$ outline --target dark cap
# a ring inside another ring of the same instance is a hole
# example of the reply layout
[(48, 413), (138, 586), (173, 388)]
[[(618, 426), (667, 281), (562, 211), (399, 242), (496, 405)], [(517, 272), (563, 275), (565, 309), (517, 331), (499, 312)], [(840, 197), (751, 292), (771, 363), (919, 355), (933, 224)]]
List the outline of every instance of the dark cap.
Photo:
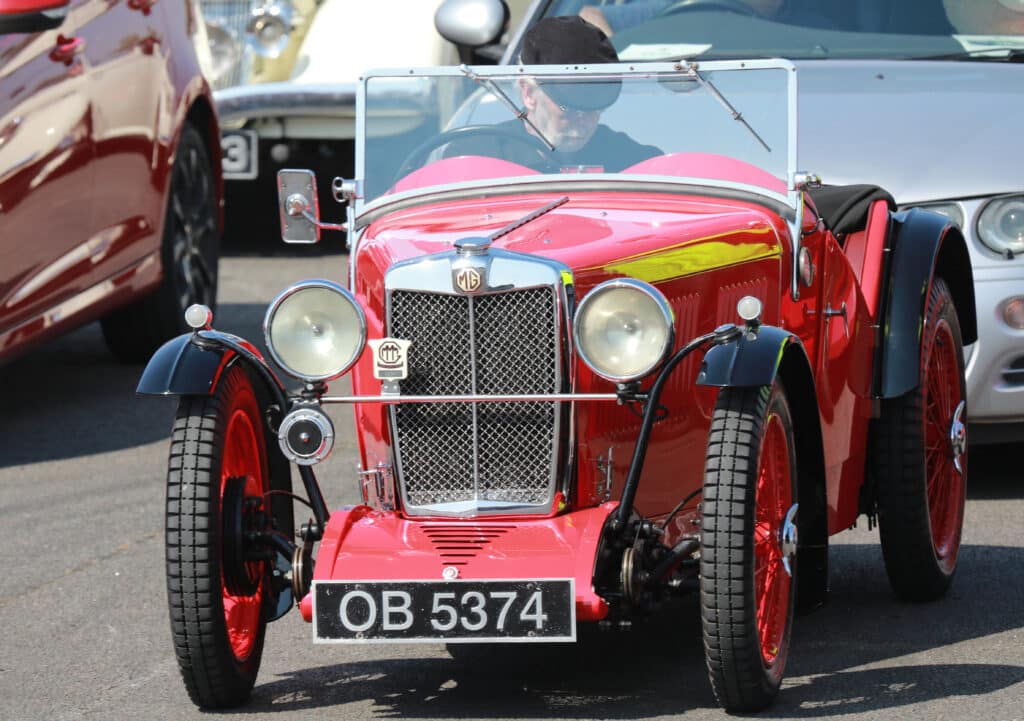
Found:
[[(521, 63), (528, 65), (559, 65), (617, 63), (619, 59), (615, 50), (605, 33), (579, 16), (545, 17), (528, 30), (523, 38), (520, 56)], [(570, 84), (553, 80), (539, 81), (546, 93), (559, 105), (578, 110), (590, 111), (604, 109), (616, 101), (621, 88), (620, 81), (596, 80), (581, 86), (580, 81)]]

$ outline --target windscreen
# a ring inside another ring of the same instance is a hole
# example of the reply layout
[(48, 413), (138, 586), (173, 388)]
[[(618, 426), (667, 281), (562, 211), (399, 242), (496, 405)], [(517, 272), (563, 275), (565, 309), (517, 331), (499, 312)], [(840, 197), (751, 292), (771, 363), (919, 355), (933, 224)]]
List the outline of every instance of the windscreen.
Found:
[(492, 68), (447, 68), (371, 74), (364, 80), (359, 111), (357, 171), (364, 181), (364, 204), (398, 193), (424, 192), (453, 186), (523, 183), (612, 176), (608, 182), (646, 180), (750, 185), (784, 196), (794, 169), (795, 96), (793, 67), (773, 61), (749, 63), (721, 63), (695, 70), (692, 66), (657, 64), (579, 68), (540, 66)]

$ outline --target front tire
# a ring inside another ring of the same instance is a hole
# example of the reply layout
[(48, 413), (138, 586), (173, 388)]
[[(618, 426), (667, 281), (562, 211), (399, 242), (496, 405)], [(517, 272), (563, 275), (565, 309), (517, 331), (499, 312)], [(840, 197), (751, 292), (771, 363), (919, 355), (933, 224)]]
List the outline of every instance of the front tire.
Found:
[(728, 712), (749, 712), (766, 708), (777, 695), (788, 655), (795, 597), (795, 516), (797, 466), (792, 418), (783, 387), (778, 380), (774, 385), (755, 388), (725, 388), (720, 391), (710, 430), (703, 491), (701, 547), (701, 602), (704, 645), (711, 686), (717, 700)]
[(268, 486), (266, 451), (261, 416), (251, 382), (240, 366), (229, 369), (211, 396), (181, 398), (172, 435), (167, 486), (166, 521), (166, 562), (171, 629), (178, 662), (189, 696), (200, 708), (227, 708), (245, 703), (254, 685), (261, 659), (268, 613), (274, 609), (267, 561), (254, 559), (252, 544), (246, 541), (247, 532), (260, 525)]
[(904, 600), (927, 601), (943, 596), (953, 580), (960, 545), (966, 492), (967, 450), (964, 429), (966, 418), (964, 367), (961, 331), (949, 287), (943, 279), (935, 279), (930, 291), (922, 332), (920, 355), (920, 383), (916, 389), (900, 397), (885, 401), (875, 428), (875, 475), (877, 479), (880, 539), (888, 578), (895, 593)]

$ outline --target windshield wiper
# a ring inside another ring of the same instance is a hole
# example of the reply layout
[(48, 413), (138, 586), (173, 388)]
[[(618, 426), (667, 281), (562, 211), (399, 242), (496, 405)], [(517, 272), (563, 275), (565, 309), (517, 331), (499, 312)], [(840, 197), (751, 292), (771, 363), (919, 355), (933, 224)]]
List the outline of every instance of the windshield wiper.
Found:
[(529, 126), (537, 137), (541, 140), (550, 151), (555, 151), (555, 147), (528, 117), (525, 108), (520, 110), (501, 88), (491, 79), (482, 77), (474, 73), (469, 66), (462, 64), (458, 68), (466, 77), (481, 85), (502, 102), (514, 115), (517, 119), (521, 120)]
[(987, 47), (955, 52), (911, 57), (910, 60), (969, 60), (1011, 62), (1024, 62), (1024, 48), (1018, 47), (1002, 46), (998, 47)]
[(743, 117), (741, 113), (735, 109), (714, 85), (711, 81), (703, 77), (700, 73), (693, 65), (689, 65), (688, 70), (701, 86), (708, 90), (717, 101), (724, 107), (734, 120), (742, 124), (761, 145), (770, 153), (772, 149)]

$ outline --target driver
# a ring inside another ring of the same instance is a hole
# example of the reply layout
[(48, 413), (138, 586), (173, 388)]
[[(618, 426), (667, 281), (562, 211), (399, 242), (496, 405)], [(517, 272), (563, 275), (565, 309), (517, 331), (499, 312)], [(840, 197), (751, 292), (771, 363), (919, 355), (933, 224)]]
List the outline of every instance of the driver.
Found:
[[(519, 81), (525, 121), (517, 118), (495, 126), (517, 138), (517, 143), (498, 139), (485, 141), (491, 146), (467, 148), (468, 141), (458, 145), (460, 153), (470, 152), (498, 157), (537, 169), (567, 172), (618, 172), (632, 165), (663, 153), (657, 147), (640, 144), (624, 133), (613, 130), (600, 122), (601, 112), (616, 101), (622, 86), (618, 81), (603, 80), (589, 84), (530, 78)], [(519, 61), (525, 65), (618, 63), (616, 51), (604, 33), (578, 16), (563, 16), (543, 18), (524, 35)], [(500, 145), (500, 152), (494, 152), (494, 144)], [(552, 151), (543, 140), (555, 147)]]

